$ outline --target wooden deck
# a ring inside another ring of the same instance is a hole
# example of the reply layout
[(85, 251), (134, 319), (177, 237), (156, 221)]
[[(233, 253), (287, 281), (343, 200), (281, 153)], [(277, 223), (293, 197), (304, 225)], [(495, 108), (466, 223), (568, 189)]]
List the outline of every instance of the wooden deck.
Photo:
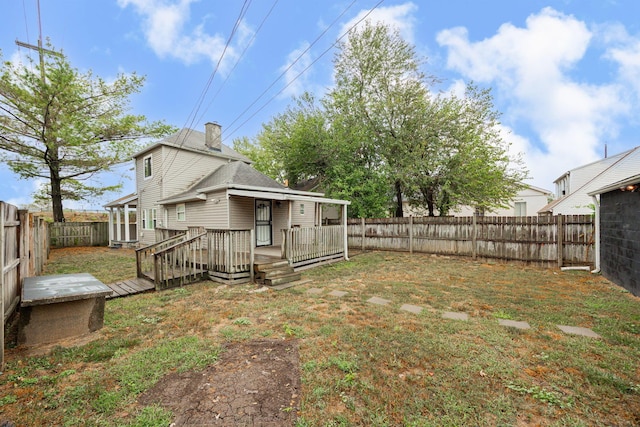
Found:
[(106, 285), (113, 290), (112, 294), (106, 297), (106, 299), (111, 299), (150, 291), (155, 290), (155, 286), (153, 282), (140, 278), (133, 278), (135, 279), (130, 279), (120, 282), (109, 284)]

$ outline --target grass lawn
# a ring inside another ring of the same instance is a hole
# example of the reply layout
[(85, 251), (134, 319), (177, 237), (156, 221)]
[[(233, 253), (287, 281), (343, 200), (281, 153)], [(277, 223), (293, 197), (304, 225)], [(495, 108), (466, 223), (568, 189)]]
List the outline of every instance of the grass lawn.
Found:
[[(19, 425), (156, 426), (169, 424), (172, 414), (158, 406), (140, 407), (135, 398), (167, 373), (202, 368), (215, 362), (225, 342), (265, 338), (298, 339), (303, 388), (296, 426), (406, 426), (481, 425), (640, 426), (640, 299), (596, 275), (579, 271), (563, 272), (519, 265), (499, 264), (417, 254), (374, 252), (355, 256), (352, 260), (306, 271), (302, 277), (314, 282), (278, 292), (248, 293), (255, 285), (230, 287), (207, 282), (176, 289), (107, 301), (104, 326), (95, 342), (29, 357), (19, 348), (7, 349), (6, 368), (0, 379), (0, 422), (6, 418)], [(53, 251), (46, 273), (90, 272), (106, 283), (135, 275), (133, 251), (98, 249)], [(565, 335), (557, 324), (592, 328), (602, 339)], [(499, 318), (526, 321), (532, 326), (528, 331), (498, 325)], [(469, 322), (441, 319), (443, 311), (466, 312)], [(377, 306), (366, 301), (374, 295), (392, 301), (388, 306)], [(399, 309), (404, 303), (424, 307), (419, 315)], [(333, 289), (348, 292), (340, 298), (328, 295)], [(310, 287), (321, 288), (321, 294), (306, 293)]]

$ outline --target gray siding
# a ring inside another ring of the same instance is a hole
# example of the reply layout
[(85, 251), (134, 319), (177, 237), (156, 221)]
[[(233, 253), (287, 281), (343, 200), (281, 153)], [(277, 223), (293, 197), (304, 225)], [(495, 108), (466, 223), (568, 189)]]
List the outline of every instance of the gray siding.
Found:
[[(136, 212), (138, 220), (138, 234), (137, 238), (141, 244), (145, 245), (155, 243), (155, 231), (143, 228), (143, 216), (142, 211), (148, 209), (156, 208), (158, 214), (160, 214), (160, 209), (158, 209), (157, 202), (162, 196), (162, 187), (158, 183), (162, 175), (162, 169), (163, 159), (161, 146), (136, 159), (135, 163), (136, 167), (136, 191), (138, 196), (138, 200)], [(144, 174), (144, 159), (151, 154), (152, 172), (152, 177), (145, 179)]]
[(255, 199), (246, 197), (230, 197), (230, 208), (229, 212), (230, 226), (231, 229), (254, 229), (255, 225)]
[[(292, 226), (308, 227), (312, 227), (316, 225), (315, 218), (315, 210), (316, 208), (315, 203), (307, 201), (292, 201), (292, 207), (291, 222)], [(301, 214), (301, 206), (304, 206), (304, 214)]]
[(186, 223), (190, 226), (202, 226), (211, 229), (225, 229), (229, 228), (228, 213), (228, 205), (229, 201), (226, 197), (225, 192), (207, 193), (207, 200), (200, 202), (190, 202), (186, 204)]
[(165, 178), (169, 178), (163, 180), (163, 197), (169, 197), (183, 192), (187, 190), (207, 175), (219, 167), (227, 163), (228, 160), (204, 155), (190, 151), (178, 150), (172, 147), (163, 147), (165, 162)]
[(273, 208), (273, 241), (274, 245), (282, 245), (282, 230), (288, 228), (288, 209), (287, 207), (289, 202), (281, 202), (279, 207), (275, 202)]
[(640, 211), (640, 194), (636, 192), (624, 192), (616, 190), (601, 195), (600, 222), (601, 247), (600, 248), (602, 273), (605, 277), (628, 290), (636, 296), (640, 296), (640, 222), (638, 218)]

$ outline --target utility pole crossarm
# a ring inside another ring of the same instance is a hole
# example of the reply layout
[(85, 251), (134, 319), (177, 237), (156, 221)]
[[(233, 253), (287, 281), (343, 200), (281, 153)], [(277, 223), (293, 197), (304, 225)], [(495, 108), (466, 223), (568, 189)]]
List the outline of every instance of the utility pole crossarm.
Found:
[(42, 52), (53, 56), (64, 57), (63, 53), (58, 52), (48, 49), (42, 48), (41, 46), (37, 46), (22, 42), (18, 40), (14, 41), (18, 46), (30, 49), (37, 50)]

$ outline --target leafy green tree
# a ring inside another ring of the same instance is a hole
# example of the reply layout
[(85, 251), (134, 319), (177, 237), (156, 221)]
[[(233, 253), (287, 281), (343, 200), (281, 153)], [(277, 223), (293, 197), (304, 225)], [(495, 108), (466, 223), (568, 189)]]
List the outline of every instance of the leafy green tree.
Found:
[(130, 159), (133, 153), (139, 148), (135, 141), (149, 137), (161, 137), (172, 132), (173, 128), (161, 122), (148, 123), (144, 116), (129, 114), (129, 96), (140, 91), (145, 78), (134, 74), (120, 74), (112, 83), (94, 76), (91, 71), (83, 74), (71, 67), (66, 57), (61, 55), (49, 56), (42, 62), (44, 69), (37, 62), (27, 65), (4, 62), (0, 74), (0, 146), (1, 158), (11, 170), (24, 179), (46, 178), (55, 221), (64, 221), (63, 200), (77, 200), (115, 190), (121, 186), (105, 186), (89, 184), (92, 177)]
[(309, 94), (295, 100), (295, 104), (266, 124), (247, 154), (251, 152), (269, 165), (262, 172), (278, 173), (292, 184), (314, 179), (329, 197), (349, 199), (352, 203), (348, 214), (360, 217), (403, 216), (403, 201), (427, 210), (430, 215), (446, 215), (459, 206), (469, 205), (488, 210), (504, 205), (515, 195), (527, 173), (521, 159), (509, 153), (509, 146), (501, 137), (498, 112), (494, 108), (490, 92), (470, 84), (464, 96), (432, 95), (430, 88), (436, 80), (421, 71), (422, 61), (418, 59), (414, 48), (386, 26), (366, 24), (362, 29), (353, 30), (346, 42), (340, 45), (335, 60), (335, 85), (320, 101), (321, 109)]
[(479, 90), (475, 85), (469, 84), (463, 97), (451, 95), (434, 97), (425, 111), (423, 139), (418, 154), (407, 170), (407, 193), (412, 205), (426, 208), (430, 216), (434, 215), (436, 210), (442, 215), (447, 215), (458, 206), (466, 205), (489, 211), (494, 208), (505, 207), (507, 203), (523, 186), (522, 182), (529, 176), (520, 154), (510, 155), (508, 143), (502, 139), (499, 126), (499, 113), (494, 109), (490, 90)]
[(422, 112), (428, 99), (428, 86), (433, 80), (421, 71), (422, 62), (418, 59), (414, 48), (401, 37), (399, 33), (383, 25), (372, 25), (368, 23), (361, 29), (354, 30), (346, 42), (340, 45), (335, 60), (335, 86), (327, 95), (325, 103), (335, 134), (347, 134), (353, 141), (353, 134), (361, 138), (356, 141), (356, 154), (362, 156), (364, 152), (370, 160), (366, 165), (388, 180), (389, 191), (379, 193), (379, 197), (384, 198), (392, 194), (394, 199), (380, 204), (394, 205), (395, 216), (403, 216), (403, 199), (407, 182), (406, 169), (411, 166), (417, 141), (420, 137)]

